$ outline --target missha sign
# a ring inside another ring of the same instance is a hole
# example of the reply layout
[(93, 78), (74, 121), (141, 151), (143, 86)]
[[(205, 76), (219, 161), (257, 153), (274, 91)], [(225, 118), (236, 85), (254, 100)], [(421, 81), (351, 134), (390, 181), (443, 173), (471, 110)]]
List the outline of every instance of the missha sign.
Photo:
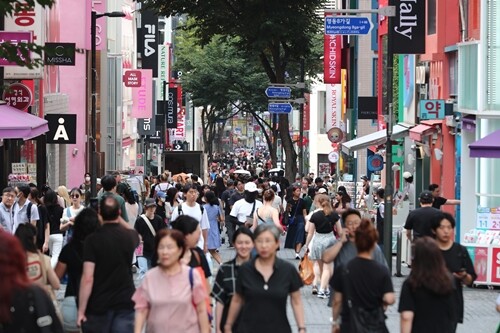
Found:
[(396, 8), (396, 15), (392, 21), (392, 26), (389, 30), (389, 38), (392, 38), (393, 53), (398, 54), (421, 54), (425, 53), (426, 22), (425, 11), (425, 0), (395, 0), (394, 4)]

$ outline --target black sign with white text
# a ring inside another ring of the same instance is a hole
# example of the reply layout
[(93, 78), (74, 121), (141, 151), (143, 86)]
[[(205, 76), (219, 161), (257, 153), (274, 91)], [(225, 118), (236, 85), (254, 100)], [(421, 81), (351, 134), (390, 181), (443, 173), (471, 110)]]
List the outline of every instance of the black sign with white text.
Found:
[(426, 0), (395, 0), (394, 4), (396, 8), (396, 15), (392, 21), (392, 27), (389, 27), (389, 38), (392, 40), (393, 54), (425, 54), (426, 18), (425, 12), (426, 4)]
[(168, 97), (166, 109), (166, 120), (167, 128), (169, 128), (173, 129), (177, 128), (177, 114), (178, 102), (178, 89), (176, 88), (169, 88), (168, 91), (167, 97)]
[(137, 27), (137, 51), (141, 57), (143, 69), (153, 69), (153, 77), (158, 77), (158, 46), (159, 42), (158, 21), (158, 17), (152, 10), (141, 10), (141, 27)]
[(77, 122), (77, 115), (73, 114), (48, 114), (44, 116), (48, 123), (49, 130), (46, 134), (47, 144), (76, 144)]
[(76, 43), (45, 43), (44, 61), (45, 65), (71, 66), (75, 66), (75, 61)]
[(146, 137), (146, 141), (150, 143), (160, 144), (164, 144), (165, 142), (165, 131), (164, 116), (162, 115), (157, 115), (155, 116), (156, 120), (156, 125), (154, 134), (151, 135)]
[(155, 118), (144, 118), (146, 119), (139, 118), (137, 124), (137, 130), (139, 135), (144, 136), (150, 135), (154, 135), (156, 131), (156, 123)]

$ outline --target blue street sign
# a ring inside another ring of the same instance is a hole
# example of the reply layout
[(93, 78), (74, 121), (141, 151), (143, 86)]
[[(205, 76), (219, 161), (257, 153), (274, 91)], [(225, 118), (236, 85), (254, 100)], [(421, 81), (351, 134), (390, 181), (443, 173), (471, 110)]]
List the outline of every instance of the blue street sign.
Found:
[(366, 35), (370, 32), (373, 27), (373, 25), (370, 19), (366, 17), (348, 16), (329, 16), (325, 18), (325, 34), (332, 35)]
[(292, 109), (292, 105), (289, 103), (268, 103), (268, 109), (270, 113), (291, 113)]
[(291, 88), (289, 87), (276, 87), (272, 86), (274, 87), (268, 87), (265, 91), (266, 96), (270, 98), (290, 98), (291, 96)]

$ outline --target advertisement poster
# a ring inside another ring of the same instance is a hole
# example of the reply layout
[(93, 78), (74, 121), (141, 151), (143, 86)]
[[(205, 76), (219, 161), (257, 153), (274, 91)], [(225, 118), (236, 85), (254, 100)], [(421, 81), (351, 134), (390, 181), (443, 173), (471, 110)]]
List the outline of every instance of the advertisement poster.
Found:
[(475, 282), (481, 282), (486, 283), (487, 281), (487, 273), (488, 251), (488, 247), (475, 247), (474, 254), (474, 259), (473, 264), (474, 262), (474, 268), (477, 275), (477, 278)]
[(492, 252), (491, 271), (491, 283), (498, 284), (500, 284), (500, 247), (495, 247), (497, 248), (492, 248)]

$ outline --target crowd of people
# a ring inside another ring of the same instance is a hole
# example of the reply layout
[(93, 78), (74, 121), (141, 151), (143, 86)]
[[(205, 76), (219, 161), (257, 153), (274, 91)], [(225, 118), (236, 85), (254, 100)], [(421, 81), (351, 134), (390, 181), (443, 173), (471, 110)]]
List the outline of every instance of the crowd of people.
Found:
[[(307, 331), (300, 290), (304, 284), (294, 265), (277, 257), (281, 237), (284, 237), (284, 247), (293, 251), (295, 259), (300, 260), (306, 255), (314, 261), (315, 277), (309, 291), (319, 299), (328, 299), (332, 308), (333, 332), (357, 332), (358, 325), (370, 327), (372, 332), (386, 332), (384, 310), (396, 300), (386, 260), (379, 247), (383, 231), (383, 189), (378, 189), (373, 200), (379, 203), (374, 219), (367, 219), (355, 206), (345, 188), (341, 186), (335, 189), (330, 179), (308, 175), (289, 181), (281, 170), (271, 174), (266, 165), (243, 165), (245, 172), (227, 171), (220, 162), (213, 165), (206, 183), (196, 175), (162, 173), (157, 177), (144, 177), (144, 189), (139, 196), (116, 173), (100, 178), (97, 210), (89, 203), (89, 173), (80, 187), (69, 190), (62, 186), (55, 190), (25, 185), (3, 189), (0, 211), (0, 299), (0, 332), (40, 332), (43, 325), (49, 326), (52, 332), (211, 332), (211, 326), (218, 332), (292, 332), (286, 311), (289, 298), (299, 333)], [(414, 241), (412, 270), (401, 291), (399, 306), (401, 314), (401, 332), (455, 332), (458, 323), (464, 322), (462, 285), (471, 285), (476, 277), (468, 252), (452, 238), (455, 222), (453, 216), (432, 207), (439, 190), (425, 191), (419, 197), (420, 207), (411, 211), (405, 225), (409, 239)], [(225, 244), (235, 252), (235, 258), (223, 263), (219, 250)], [(66, 286), (64, 301), (59, 305), (53, 294), (63, 281)], [(50, 323), (40, 324), (42, 314), (51, 318)], [(138, 274), (139, 286), (134, 285), (134, 273)]]

